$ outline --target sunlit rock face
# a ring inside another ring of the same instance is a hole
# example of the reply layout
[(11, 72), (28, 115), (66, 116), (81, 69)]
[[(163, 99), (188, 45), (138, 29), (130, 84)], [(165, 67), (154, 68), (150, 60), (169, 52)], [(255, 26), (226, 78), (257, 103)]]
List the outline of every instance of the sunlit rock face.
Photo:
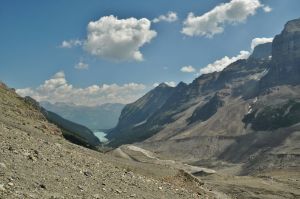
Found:
[(297, 19), (290, 21), (285, 25), (284, 29), (280, 34), (275, 37), (273, 42), (272, 49), (272, 61), (269, 73), (266, 76), (262, 82), (263, 87), (270, 87), (275, 85), (292, 84), (296, 84), (300, 83), (300, 23), (300, 19)]

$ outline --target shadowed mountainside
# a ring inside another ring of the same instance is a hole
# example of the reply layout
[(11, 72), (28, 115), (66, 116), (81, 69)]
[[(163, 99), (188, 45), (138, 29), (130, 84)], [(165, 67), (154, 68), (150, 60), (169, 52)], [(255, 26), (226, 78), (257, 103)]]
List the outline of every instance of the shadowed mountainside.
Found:
[(56, 125), (61, 129), (62, 129), (62, 133), (64, 137), (74, 143), (82, 145), (87, 147), (94, 148), (100, 145), (101, 144), (99, 140), (93, 133), (91, 130), (84, 126), (68, 120), (63, 118), (55, 113), (48, 111), (42, 107), (41, 108), (40, 104), (30, 97), (25, 97), (24, 100), (27, 104), (29, 104), (44, 115), (45, 118), (50, 122)]

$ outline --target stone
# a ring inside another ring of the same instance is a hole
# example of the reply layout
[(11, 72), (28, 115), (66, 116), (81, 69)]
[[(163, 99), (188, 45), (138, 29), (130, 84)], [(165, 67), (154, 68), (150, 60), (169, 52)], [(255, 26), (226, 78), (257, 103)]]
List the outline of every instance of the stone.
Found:
[(0, 163), (0, 168), (2, 169), (6, 169), (7, 168), (5, 164), (1, 162)]
[(46, 189), (46, 185), (44, 184), (40, 184), (40, 188), (45, 189)]
[(98, 194), (95, 194), (94, 193), (93, 198), (97, 199), (100, 199), (100, 195)]
[(89, 171), (85, 171), (83, 172), (85, 176), (90, 177), (92, 176), (92, 173)]
[(83, 186), (79, 185), (78, 184), (78, 188), (82, 191), (83, 191)]
[(116, 191), (119, 195), (120, 194), (123, 192), (120, 190), (116, 189)]
[(30, 155), (29, 154), (28, 159), (33, 161), (34, 163), (37, 159), (35, 156), (31, 155)]
[(0, 191), (5, 191), (7, 189), (5, 189), (3, 184), (0, 184)]

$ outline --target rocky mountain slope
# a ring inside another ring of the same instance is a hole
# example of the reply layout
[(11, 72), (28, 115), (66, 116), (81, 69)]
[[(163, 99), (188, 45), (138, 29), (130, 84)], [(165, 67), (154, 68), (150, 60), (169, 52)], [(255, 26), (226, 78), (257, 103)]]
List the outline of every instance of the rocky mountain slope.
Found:
[[(121, 135), (125, 135), (130, 132), (138, 132), (132, 137), (137, 137), (141, 134), (147, 134), (147, 138), (148, 138), (160, 131), (168, 124), (180, 121), (184, 127), (191, 125), (201, 119), (200, 117), (208, 119), (222, 106), (224, 106), (224, 100), (231, 97), (236, 98), (239, 96), (249, 97), (253, 95), (257, 92), (256, 88), (259, 82), (259, 78), (265, 75), (270, 59), (250, 59), (246, 60), (240, 60), (232, 64), (222, 71), (209, 74), (202, 75), (194, 80), (191, 84), (187, 85), (183, 83), (179, 83), (177, 87), (173, 88), (169, 87), (172, 91), (166, 95), (167, 99), (163, 100), (161, 105), (156, 109), (152, 109), (150, 114), (143, 117), (148, 117), (147, 122), (141, 123), (142, 120), (135, 121), (132, 123), (127, 122), (125, 114), (121, 114), (119, 124), (109, 135), (112, 141), (110, 145), (115, 145), (115, 142), (120, 142), (122, 139)], [(134, 127), (130, 131), (120, 128), (120, 123), (124, 123), (123, 126), (130, 126)], [(182, 127), (180, 128), (176, 128), (176, 132), (182, 132)], [(167, 139), (169, 133), (165, 133), (163, 136)], [(155, 88), (150, 92), (155, 92), (160, 88)], [(205, 111), (206, 116), (198, 114)], [(175, 134), (175, 133), (172, 129), (171, 137)], [(153, 100), (149, 98), (148, 101), (150, 102)], [(135, 106), (135, 102), (133, 104), (129, 106)], [(142, 106), (139, 110), (144, 110)], [(129, 138), (133, 136), (125, 136)], [(158, 100), (159, 96), (155, 99)], [(126, 110), (127, 106), (123, 109)]]
[(25, 103), (26, 103), (33, 107), (37, 110), (43, 114), (43, 115), (49, 122), (54, 124), (58, 126), (62, 131), (62, 135), (67, 139), (74, 143), (91, 148), (97, 149), (96, 148), (101, 144), (99, 140), (94, 134), (91, 130), (84, 126), (68, 120), (60, 116), (53, 112), (49, 111), (48, 111), (42, 107), (41, 107), (39, 103), (30, 97), (25, 97), (24, 99)]
[[(231, 64), (222, 71), (201, 75), (188, 85), (181, 83), (165, 95), (161, 94), (155, 98), (143, 98), (144, 104), (148, 104), (152, 101), (160, 101), (160, 95), (165, 96), (157, 109), (151, 109), (148, 115), (145, 108), (138, 101), (125, 107), (124, 110), (137, 105), (139, 112), (143, 112), (143, 117), (138, 120), (128, 122), (127, 117), (122, 111), (118, 127), (110, 132), (111, 146), (118, 146), (125, 143), (133, 143), (137, 146), (147, 149), (168, 159), (179, 160), (195, 165), (206, 166), (216, 169), (221, 169), (232, 164), (242, 164), (238, 169), (234, 169), (234, 173), (240, 175), (253, 174), (274, 169), (299, 169), (300, 157), (300, 119), (299, 115), (300, 111), (299, 105), (300, 99), (300, 59), (300, 19), (290, 21), (286, 24), (282, 33), (276, 36), (272, 44), (272, 50), (270, 43), (257, 46), (251, 56), (246, 60), (239, 60)], [(149, 93), (154, 93), (160, 88), (156, 88)], [(134, 111), (129, 118), (135, 118)]]
[(117, 104), (119, 103), (111, 104), (105, 104), (98, 106), (91, 107), (83, 106), (79, 106), (70, 104), (62, 103), (55, 103), (53, 104), (45, 101), (40, 103), (42, 107), (49, 111), (53, 112), (67, 119), (76, 123), (81, 124), (93, 130), (98, 130), (111, 129), (117, 125), (118, 119), (124, 106), (123, 104)]
[[(142, 97), (134, 103), (126, 105), (122, 111), (119, 120), (118, 124), (107, 136), (108, 139), (112, 139), (116, 135), (120, 137), (114, 141), (114, 142), (119, 144), (129, 142), (142, 140), (147, 138), (149, 133), (147, 134), (143, 134), (135, 133), (140, 131), (140, 127), (147, 123), (154, 114), (159, 110), (160, 110), (172, 94), (174, 89), (166, 84), (162, 83), (154, 89), (146, 94), (146, 95)], [(123, 132), (120, 135), (119, 132)]]
[(21, 98), (13, 90), (0, 83), (0, 198), (6, 199), (25, 198), (96, 198), (164, 198), (215, 198), (215, 194), (204, 187), (202, 183), (183, 171), (162, 165), (153, 166), (153, 164), (140, 163), (112, 157), (71, 143), (62, 138), (63, 131), (56, 126), (48, 122), (42, 112), (32, 103), (28, 103), (28, 99)]

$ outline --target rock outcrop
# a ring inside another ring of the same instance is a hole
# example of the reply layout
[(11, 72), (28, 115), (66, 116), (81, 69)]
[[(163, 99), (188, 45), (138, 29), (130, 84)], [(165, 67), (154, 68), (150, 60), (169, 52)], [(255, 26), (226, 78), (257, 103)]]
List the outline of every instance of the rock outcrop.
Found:
[(285, 26), (283, 31), (278, 35), (274, 38), (272, 46), (272, 60), (268, 74), (265, 76), (261, 82), (262, 88), (267, 88), (278, 85), (291, 84), (296, 85), (300, 83), (300, 23), (300, 19), (296, 19), (288, 22)]

